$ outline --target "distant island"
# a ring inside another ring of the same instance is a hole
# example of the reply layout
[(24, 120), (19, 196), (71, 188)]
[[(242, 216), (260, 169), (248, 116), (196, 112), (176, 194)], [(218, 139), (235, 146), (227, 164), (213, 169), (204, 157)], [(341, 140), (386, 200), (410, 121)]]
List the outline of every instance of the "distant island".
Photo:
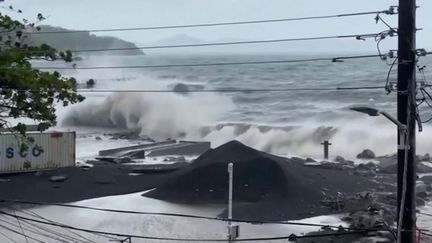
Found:
[[(138, 48), (134, 43), (126, 41), (116, 37), (106, 36), (97, 36), (87, 31), (80, 32), (60, 34), (42, 34), (44, 33), (29, 35), (28, 37), (33, 44), (39, 45), (45, 43), (59, 50), (74, 50), (97, 49), (126, 48)], [(144, 51), (137, 49), (133, 50), (126, 50), (106, 52), (92, 52), (91, 55), (144, 55)], [(39, 32), (64, 32), (62, 31), (73, 32), (73, 30), (69, 30), (64, 28), (46, 25), (42, 25)]]

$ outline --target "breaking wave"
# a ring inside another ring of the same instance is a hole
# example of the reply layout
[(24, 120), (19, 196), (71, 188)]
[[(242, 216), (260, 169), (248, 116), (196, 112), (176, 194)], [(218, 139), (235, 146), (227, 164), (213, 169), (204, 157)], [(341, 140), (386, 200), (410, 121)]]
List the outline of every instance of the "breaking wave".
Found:
[[(288, 120), (285, 125), (281, 126), (271, 122), (260, 124), (238, 116), (233, 118), (229, 117), (234, 109), (242, 109), (232, 97), (215, 93), (189, 93), (184, 91), (205, 88), (205, 84), (185, 83), (181, 80), (143, 78), (138, 74), (137, 80), (124, 82), (115, 82), (99, 84), (99, 88), (105, 88), (122, 90), (147, 89), (170, 89), (180, 92), (166, 93), (141, 93), (137, 92), (119, 93), (83, 93), (87, 98), (85, 102), (64, 110), (62, 115), (62, 126), (102, 127), (118, 128), (132, 130), (144, 137), (149, 137), (156, 140), (177, 139), (210, 141), (214, 147), (234, 139), (260, 150), (281, 155), (297, 155), (308, 157), (322, 158), (323, 150), (321, 143), (325, 140), (329, 140), (332, 144), (330, 151), (331, 157), (338, 155), (353, 159), (361, 150), (368, 148), (379, 154), (390, 154), (396, 152), (396, 134), (394, 125), (384, 119), (370, 118), (366, 116), (353, 114), (338, 116), (332, 113), (330, 117), (326, 114), (314, 113), (318, 118), (312, 116), (302, 119), (296, 119), (302, 122), (292, 122)], [(430, 127), (418, 136), (418, 153), (431, 152), (432, 144), (429, 139), (432, 135)], [(223, 122), (232, 120), (237, 122)], [(298, 112), (298, 116), (304, 113)], [(263, 109), (254, 107), (253, 109)]]

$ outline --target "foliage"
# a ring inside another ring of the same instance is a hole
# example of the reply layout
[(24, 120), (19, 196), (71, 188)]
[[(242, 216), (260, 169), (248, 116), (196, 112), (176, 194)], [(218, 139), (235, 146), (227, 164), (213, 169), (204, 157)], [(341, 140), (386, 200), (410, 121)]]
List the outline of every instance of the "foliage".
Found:
[[(27, 34), (40, 30), (35, 23), (31, 23), (25, 19), (20, 22), (0, 12), (0, 123), (0, 127), (13, 129), (23, 136), (26, 131), (26, 126), (21, 123), (14, 127), (10, 127), (7, 118), (27, 117), (39, 122), (38, 130), (42, 131), (56, 124), (55, 105), (59, 103), (64, 106), (83, 101), (84, 98), (76, 93), (76, 89), (77, 81), (73, 78), (63, 77), (57, 72), (50, 72), (38, 70), (32, 66), (32, 60), (52, 61), (61, 60), (68, 62), (72, 62), (72, 51), (59, 52), (47, 44), (35, 46), (28, 41)], [(40, 12), (37, 16), (37, 21), (43, 21), (45, 18)], [(12, 6), (8, 9), (21, 14), (22, 10), (14, 10)]]
[[(84, 56), (88, 54), (95, 55), (144, 55), (143, 51), (138, 49), (135, 44), (115, 37), (107, 36), (97, 36), (92, 34), (88, 31), (83, 31), (71, 33), (72, 30), (69, 30), (64, 28), (47, 25), (39, 25), (40, 29), (39, 33), (28, 37), (33, 43), (38, 44), (46, 43), (58, 50), (68, 50), (66, 49), (75, 50), (109, 49), (116, 48), (131, 48), (128, 50), (122, 50), (106, 52), (93, 52), (85, 53), (87, 52), (77, 53), (78, 56)], [(60, 32), (66, 34), (45, 34), (49, 32)]]
[(87, 88), (93, 88), (94, 87), (96, 83), (94, 79), (90, 79), (86, 82)]

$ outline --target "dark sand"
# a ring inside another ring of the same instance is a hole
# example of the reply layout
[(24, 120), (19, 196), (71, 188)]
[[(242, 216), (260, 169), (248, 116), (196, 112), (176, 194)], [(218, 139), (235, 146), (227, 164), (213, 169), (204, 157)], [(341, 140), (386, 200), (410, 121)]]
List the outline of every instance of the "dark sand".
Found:
[[(61, 168), (57, 170), (40, 173), (32, 173), (8, 175), (0, 175), (0, 198), (5, 199), (20, 200), (51, 203), (62, 203), (71, 202), (100, 197), (140, 192), (154, 188), (165, 178), (168, 173), (153, 173), (136, 176), (127, 175), (132, 172), (133, 167), (107, 163), (98, 163), (87, 171), (77, 167)], [(60, 182), (52, 182), (48, 179), (54, 175), (63, 175), (67, 176), (67, 180)]]

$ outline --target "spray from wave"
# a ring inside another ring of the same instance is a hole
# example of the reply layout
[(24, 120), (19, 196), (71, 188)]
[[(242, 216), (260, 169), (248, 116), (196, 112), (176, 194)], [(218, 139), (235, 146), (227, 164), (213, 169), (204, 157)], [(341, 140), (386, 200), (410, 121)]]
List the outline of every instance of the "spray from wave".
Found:
[(170, 138), (179, 138), (187, 136), (195, 136), (203, 126), (210, 124), (219, 119), (220, 115), (229, 109), (232, 105), (231, 101), (227, 98), (214, 94), (198, 94), (192, 93), (187, 95), (176, 93), (147, 93), (129, 92), (127, 93), (112, 93), (102, 100), (90, 97), (83, 103), (75, 107), (66, 114), (62, 122), (63, 125), (70, 126), (85, 126), (108, 127), (123, 128), (132, 130), (138, 132), (144, 136), (149, 136), (154, 139), (159, 140)]
[[(164, 140), (169, 138), (178, 139), (211, 141), (214, 147), (235, 139), (255, 148), (268, 152), (283, 155), (298, 155), (322, 158), (323, 150), (321, 143), (325, 140), (330, 140), (332, 144), (330, 151), (332, 157), (339, 155), (349, 158), (353, 158), (363, 149), (370, 148), (378, 154), (390, 154), (396, 152), (396, 127), (383, 118), (371, 118), (363, 115), (349, 114), (342, 117), (321, 117), (316, 120), (308, 119), (300, 119), (301, 123), (288, 122), (282, 125), (274, 123), (260, 124), (242, 117), (230, 117), (232, 110), (239, 108), (230, 96), (213, 93), (186, 93), (187, 89), (196, 89), (211, 88), (202, 83), (196, 83), (165, 77), (161, 79), (144, 76), (140, 73), (127, 73), (134, 76), (136, 80), (97, 83), (98, 87), (117, 90), (152, 89), (172, 89), (180, 92), (164, 93), (142, 93), (138, 92), (120, 93), (84, 93), (88, 100), (62, 112), (62, 125), (69, 126), (104, 127), (128, 129), (134, 131), (144, 137), (150, 137), (156, 140)], [(418, 136), (418, 153), (431, 152), (430, 129)], [(108, 77), (114, 74), (100, 74)], [(258, 116), (255, 120), (261, 120)]]

